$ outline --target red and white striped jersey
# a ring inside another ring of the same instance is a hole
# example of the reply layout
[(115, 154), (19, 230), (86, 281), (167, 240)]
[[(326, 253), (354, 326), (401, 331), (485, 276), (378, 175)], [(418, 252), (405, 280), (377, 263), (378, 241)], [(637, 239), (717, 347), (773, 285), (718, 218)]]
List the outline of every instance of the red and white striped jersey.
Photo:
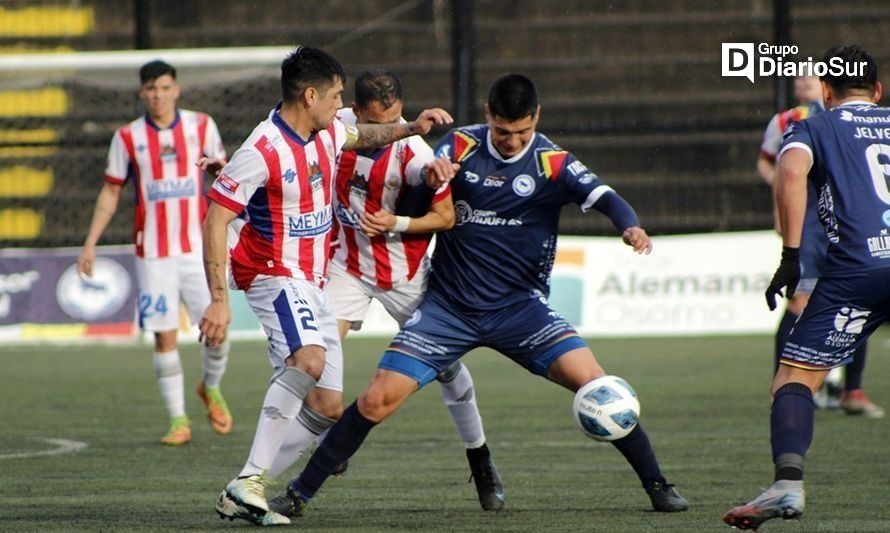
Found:
[(266, 120), (260, 123), (233, 156), (213, 184), (208, 196), (214, 201), (234, 212), (244, 215), (246, 220), (239, 232), (237, 242), (231, 250), (231, 268), (236, 287), (246, 290), (257, 275), (287, 276), (306, 280), (322, 287), (326, 276), (332, 238), (333, 212), (333, 173), (336, 159), (347, 139), (346, 126), (336, 118), (327, 130), (313, 133), (307, 141), (302, 140), (281, 117), (276, 107)]
[[(357, 221), (366, 212), (374, 213), (380, 209), (395, 213), (399, 200), (406, 188), (420, 184), (422, 168), (435, 157), (431, 148), (418, 136), (412, 136), (380, 149), (369, 151), (346, 151), (341, 155), (337, 166), (335, 207), (339, 226), (338, 244), (331, 259), (349, 273), (365, 282), (384, 290), (388, 290), (412, 279), (424, 261), (432, 234), (386, 233), (370, 238), (363, 234), (358, 227)], [(338, 111), (338, 116), (344, 123), (355, 124), (356, 118), (351, 109), (345, 108)], [(433, 201), (437, 202), (448, 195), (448, 190), (438, 193)]]
[(115, 133), (110, 146), (105, 173), (105, 181), (123, 186), (130, 178), (135, 179), (136, 195), (134, 223), (134, 239), (137, 257), (160, 258), (194, 252), (201, 253), (202, 245), (201, 224), (206, 211), (203, 182), (203, 171), (196, 165), (200, 157), (225, 158), (225, 153), (218, 129), (212, 118), (206, 114), (180, 109), (169, 128), (160, 129), (145, 115), (118, 129)]

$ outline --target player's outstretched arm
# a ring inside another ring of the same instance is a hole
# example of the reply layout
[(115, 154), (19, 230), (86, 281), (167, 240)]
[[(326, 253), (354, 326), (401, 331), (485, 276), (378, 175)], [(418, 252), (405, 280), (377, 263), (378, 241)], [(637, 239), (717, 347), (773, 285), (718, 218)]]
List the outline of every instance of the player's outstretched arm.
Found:
[(211, 202), (203, 226), (203, 233), (204, 243), (203, 250), (206, 279), (211, 296), (211, 301), (199, 323), (199, 340), (210, 346), (218, 346), (226, 340), (228, 326), (230, 322), (230, 313), (226, 272), (228, 250), (226, 238), (227, 227), (230, 222), (236, 218), (237, 214), (215, 202)]
[(363, 215), (359, 220), (359, 227), (366, 236), (371, 237), (387, 232), (398, 232), (418, 234), (433, 233), (439, 231), (443, 231), (453, 228), (455, 221), (455, 215), (451, 195), (448, 195), (432, 205), (427, 213), (420, 217), (397, 216), (385, 210), (380, 210), (375, 213)]
[(348, 138), (343, 149), (348, 150), (373, 148), (385, 146), (395, 141), (414, 135), (424, 135), (430, 132), (434, 126), (450, 124), (454, 121), (448, 112), (439, 108), (433, 108), (422, 111), (415, 121), (406, 123), (384, 124), (359, 124), (355, 126), (357, 132), (356, 136)]
[(77, 260), (77, 269), (79, 273), (91, 277), (95, 260), (96, 246), (101, 236), (116, 212), (122, 187), (121, 185), (105, 182), (98, 196), (92, 217), (90, 227), (81, 252)]

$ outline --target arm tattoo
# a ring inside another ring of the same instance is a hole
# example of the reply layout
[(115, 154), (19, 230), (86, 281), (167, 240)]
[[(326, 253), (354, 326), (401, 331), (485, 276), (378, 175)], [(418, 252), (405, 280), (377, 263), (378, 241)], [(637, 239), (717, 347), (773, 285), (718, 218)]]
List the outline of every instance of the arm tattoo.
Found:
[(400, 139), (413, 135), (416, 127), (415, 123), (409, 123), (405, 124), (362, 124), (356, 126), (358, 136), (354, 139), (348, 138), (344, 149), (346, 150), (382, 147)]

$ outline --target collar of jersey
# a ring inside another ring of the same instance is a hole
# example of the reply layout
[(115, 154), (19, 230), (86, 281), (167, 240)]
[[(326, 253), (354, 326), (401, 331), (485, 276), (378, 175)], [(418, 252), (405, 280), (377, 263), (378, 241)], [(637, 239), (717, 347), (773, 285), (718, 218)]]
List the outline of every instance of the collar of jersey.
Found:
[(857, 106), (866, 105), (873, 106), (877, 106), (877, 104), (876, 103), (863, 100), (864, 101), (854, 101), (846, 102), (836, 107)]
[(286, 122), (280, 115), (279, 112), (283, 102), (279, 102), (271, 112), (271, 120), (282, 132), (287, 137), (301, 146), (305, 146), (313, 142), (316, 134), (316, 132), (312, 132), (307, 140), (303, 140)]
[(486, 133), (486, 143), (488, 151), (493, 158), (505, 163), (515, 163), (524, 157), (534, 143), (537, 133), (535, 132), (525, 148), (518, 154), (508, 159), (504, 159), (495, 148), (491, 140), (491, 132), (490, 127)]
[(176, 108), (174, 119), (171, 123), (167, 128), (162, 128), (157, 125), (150, 117), (148, 113), (145, 114), (145, 120), (148, 125), (153, 128), (159, 131), (166, 129), (171, 129), (175, 128), (178, 123), (180, 119), (180, 112)]

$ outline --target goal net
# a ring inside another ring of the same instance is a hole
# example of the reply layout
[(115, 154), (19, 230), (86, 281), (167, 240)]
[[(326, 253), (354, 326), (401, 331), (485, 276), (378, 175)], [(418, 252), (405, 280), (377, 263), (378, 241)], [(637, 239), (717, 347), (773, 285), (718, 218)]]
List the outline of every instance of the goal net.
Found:
[[(115, 129), (144, 113), (137, 95), (139, 85), (138, 70), (142, 64), (159, 58), (175, 66), (182, 89), (179, 107), (207, 112), (216, 119), (228, 152), (233, 152), (279, 97), (280, 63), (291, 47), (238, 48), (0, 55), (0, 248), (82, 245), (103, 176), (108, 145)], [(133, 194), (124, 194), (117, 216), (103, 235), (102, 244), (130, 243)]]

